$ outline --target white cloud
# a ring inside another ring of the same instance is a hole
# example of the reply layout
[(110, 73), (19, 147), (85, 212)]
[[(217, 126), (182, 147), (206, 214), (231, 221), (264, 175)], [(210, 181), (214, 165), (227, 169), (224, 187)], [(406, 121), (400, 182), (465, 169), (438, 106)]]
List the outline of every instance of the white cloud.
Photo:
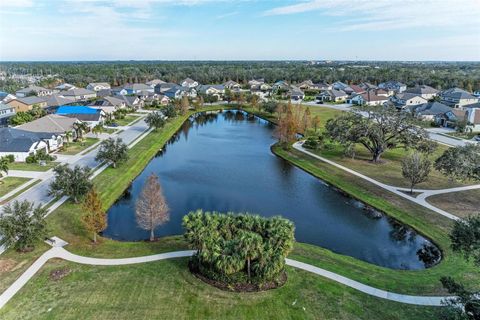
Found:
[(375, 31), (389, 29), (398, 29), (422, 27), (470, 27), (480, 31), (480, 2), (476, 0), (439, 0), (431, 1), (407, 0), (379, 0), (375, 1), (369, 0), (310, 0), (310, 1), (284, 6), (277, 7), (264, 12), (264, 15), (288, 15), (314, 11), (318, 11), (325, 15), (344, 17), (344, 21), (336, 25), (336, 30), (345, 31), (361, 30), (366, 31)]

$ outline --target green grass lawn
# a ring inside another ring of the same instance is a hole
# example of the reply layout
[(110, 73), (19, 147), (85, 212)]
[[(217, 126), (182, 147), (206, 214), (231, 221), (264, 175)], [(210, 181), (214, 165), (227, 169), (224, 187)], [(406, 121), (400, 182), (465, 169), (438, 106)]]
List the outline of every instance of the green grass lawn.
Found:
[(58, 152), (58, 154), (69, 155), (75, 155), (83, 151), (98, 142), (100, 140), (97, 138), (93, 138), (87, 137), (89, 138), (86, 138), (82, 141), (69, 142), (68, 144), (64, 145), (64, 147), (62, 151)]
[(478, 135), (480, 135), (480, 133), (478, 132), (471, 132), (465, 133), (454, 132), (450, 133), (445, 134), (447, 135), (456, 138), (471, 140), (472, 139)]
[(5, 195), (30, 180), (29, 178), (13, 177), (6, 177), (0, 180), (0, 197)]
[[(282, 288), (258, 293), (235, 293), (223, 291), (206, 284), (192, 275), (187, 268), (187, 258), (182, 258), (127, 266), (88, 266), (75, 264), (59, 260), (49, 262), (0, 312), (0, 318), (5, 319), (183, 319), (376, 319), (433, 319), (439, 308), (406, 305), (372, 297), (328, 280), (300, 270), (288, 268), (288, 281)], [(55, 270), (68, 270), (70, 273), (60, 280), (51, 280), (50, 273)]]
[(132, 115), (127, 115), (122, 119), (115, 119), (114, 121), (117, 125), (121, 126), (125, 126), (136, 120), (140, 118), (140, 116)]
[[(223, 292), (205, 285), (194, 278), (186, 271), (184, 259), (138, 265), (118, 267), (99, 267), (81, 266), (63, 262), (49, 263), (0, 313), (2, 319), (35, 317), (40, 318), (153, 318), (157, 317), (174, 318), (186, 318), (197, 312), (200, 317), (207, 318), (243, 317), (250, 318), (272, 318), (405, 319), (428, 319), (433, 317), (431, 308), (409, 306), (374, 298), (313, 275), (296, 270), (289, 270), (289, 280), (287, 286), (281, 289), (259, 294), (235, 294)], [(324, 268), (372, 286), (400, 293), (417, 294), (445, 294), (439, 280), (441, 276), (449, 275), (473, 288), (480, 288), (480, 270), (450, 250), (448, 234), (453, 223), (448, 219), (322, 162), (295, 151), (285, 151), (274, 149), (276, 153), (305, 170), (416, 229), (439, 245), (444, 256), (442, 262), (436, 266), (425, 270), (411, 271), (393, 270), (377, 266), (312, 245), (297, 243), (290, 257)], [(81, 206), (66, 202), (47, 218), (50, 235), (57, 235), (70, 243), (67, 249), (78, 254), (99, 257), (132, 257), (188, 248), (182, 237), (169, 237), (153, 243), (145, 242), (120, 242), (102, 238), (97, 246), (91, 243), (90, 236), (83, 227), (80, 218), (83, 213)], [(163, 129), (151, 133), (129, 150), (131, 158), (117, 169), (108, 168), (93, 180), (100, 193), (105, 208), (109, 207), (123, 192), (156, 153), (181, 126), (189, 114), (171, 119)], [(0, 273), (0, 291), (7, 287), (39, 255), (46, 249), (46, 245), (41, 244), (35, 251), (27, 254), (19, 254), (10, 250), (1, 257), (0, 264), (10, 264), (9, 271)], [(72, 268), (73, 273), (57, 283), (48, 280), (49, 271), (59, 267)], [(152, 304), (152, 297), (160, 302)]]
[(59, 162), (50, 161), (52, 162), (47, 162), (45, 166), (43, 166), (37, 163), (16, 162), (12, 163), (9, 164), (9, 170), (33, 171), (42, 171), (42, 172), (50, 170), (50, 169), (55, 167), (58, 163)]
[(449, 193), (441, 194), (433, 196), (426, 198), (426, 201), (437, 207), (452, 213), (460, 217), (464, 218), (470, 215), (480, 215), (480, 189), (474, 189), (465, 191)]
[[(342, 147), (338, 145), (334, 145), (333, 149), (327, 150), (311, 151), (326, 158), (377, 180), (384, 183), (400, 187), (409, 187), (409, 181), (403, 178), (402, 173), (401, 161), (409, 152), (402, 149), (397, 149), (389, 150), (382, 155), (382, 163), (372, 163), (370, 154), (363, 146), (357, 145), (355, 149), (356, 154), (354, 159), (344, 156)], [(432, 168), (428, 181), (422, 183), (415, 186), (415, 188), (422, 189), (439, 189), (457, 187), (465, 184), (457, 182), (453, 182), (447, 177), (438, 171)], [(438, 144), (437, 150), (429, 157), (433, 163), (448, 147)]]

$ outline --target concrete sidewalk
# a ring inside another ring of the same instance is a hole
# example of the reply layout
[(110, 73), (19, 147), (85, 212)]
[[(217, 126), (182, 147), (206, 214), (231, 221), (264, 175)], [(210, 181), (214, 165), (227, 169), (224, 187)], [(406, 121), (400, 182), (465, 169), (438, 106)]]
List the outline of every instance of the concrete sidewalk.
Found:
[[(87, 257), (74, 254), (61, 247), (67, 243), (55, 237), (55, 243), (50, 243), (53, 247), (46, 252), (31, 265), (7, 290), (0, 295), (0, 309), (34, 276), (49, 259), (58, 258), (81, 264), (101, 266), (111, 266), (137, 264), (176, 258), (187, 257), (191, 256), (194, 252), (193, 250), (185, 251), (178, 251), (146, 256), (129, 258), (109, 259)], [(440, 296), (419, 296), (399, 294), (376, 288), (369, 286), (324, 269), (305, 263), (290, 259), (286, 259), (286, 265), (296, 268), (321, 276), (349, 287), (369, 295), (388, 300), (407, 304), (427, 306), (441, 306), (443, 300), (452, 297)]]

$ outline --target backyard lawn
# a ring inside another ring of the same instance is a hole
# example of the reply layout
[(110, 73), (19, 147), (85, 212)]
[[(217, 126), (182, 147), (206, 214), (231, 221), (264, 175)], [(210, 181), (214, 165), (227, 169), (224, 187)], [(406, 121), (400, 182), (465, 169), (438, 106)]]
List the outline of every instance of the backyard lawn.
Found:
[(82, 141), (69, 142), (68, 144), (64, 145), (64, 147), (62, 151), (58, 152), (58, 154), (69, 155), (75, 155), (83, 151), (98, 142), (100, 140), (97, 138), (92, 138), (88, 137)]
[(13, 170), (32, 171), (42, 171), (42, 172), (50, 170), (50, 169), (55, 167), (59, 163), (57, 162), (51, 161), (44, 164), (46, 165), (41, 165), (37, 163), (16, 162), (12, 163), (9, 164), (9, 170)]
[(480, 188), (472, 190), (457, 192), (441, 194), (433, 196), (426, 198), (426, 201), (435, 206), (442, 209), (452, 213), (460, 217), (464, 218), (470, 215), (480, 215)]
[[(58, 260), (50, 261), (0, 312), (0, 318), (5, 319), (189, 319), (377, 319), (433, 319), (438, 308), (405, 305), (369, 296), (344, 286), (309, 273), (291, 268), (287, 269), (289, 279), (284, 287), (260, 293), (233, 293), (220, 290), (204, 283), (189, 272), (185, 258), (126, 266), (86, 266)], [(52, 279), (51, 272), (60, 270), (67, 273), (62, 279)]]
[(4, 178), (0, 180), (0, 197), (5, 195), (30, 180), (29, 178), (13, 177), (4, 177)]
[(125, 126), (136, 120), (140, 118), (140, 116), (132, 115), (127, 115), (122, 119), (115, 119), (114, 122), (119, 126)]

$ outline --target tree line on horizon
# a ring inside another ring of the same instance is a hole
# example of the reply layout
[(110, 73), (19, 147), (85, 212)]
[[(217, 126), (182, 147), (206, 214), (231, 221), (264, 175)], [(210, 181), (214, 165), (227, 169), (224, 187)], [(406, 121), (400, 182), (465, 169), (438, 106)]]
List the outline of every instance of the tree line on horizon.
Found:
[[(128, 83), (141, 83), (157, 78), (169, 82), (177, 83), (188, 76), (204, 84), (222, 83), (228, 80), (233, 80), (243, 84), (254, 78), (263, 78), (266, 82), (271, 83), (281, 80), (285, 80), (291, 83), (298, 83), (306, 80), (331, 82), (340, 81), (350, 84), (365, 82), (376, 84), (390, 80), (396, 80), (411, 86), (418, 84), (425, 84), (441, 90), (452, 87), (459, 87), (471, 92), (475, 90), (480, 90), (480, 63), (476, 62), (339, 62), (313, 64), (305, 61), (162, 61), (107, 61), (103, 62), (6, 62), (0, 63), (0, 71), (8, 74), (54, 75), (66, 82), (83, 87), (90, 82), (108, 82), (113, 86), (119, 86)], [(0, 80), (0, 89), (10, 93), (13, 87), (20, 84), (10, 80)], [(46, 79), (41, 84), (46, 86), (55, 81)]]

